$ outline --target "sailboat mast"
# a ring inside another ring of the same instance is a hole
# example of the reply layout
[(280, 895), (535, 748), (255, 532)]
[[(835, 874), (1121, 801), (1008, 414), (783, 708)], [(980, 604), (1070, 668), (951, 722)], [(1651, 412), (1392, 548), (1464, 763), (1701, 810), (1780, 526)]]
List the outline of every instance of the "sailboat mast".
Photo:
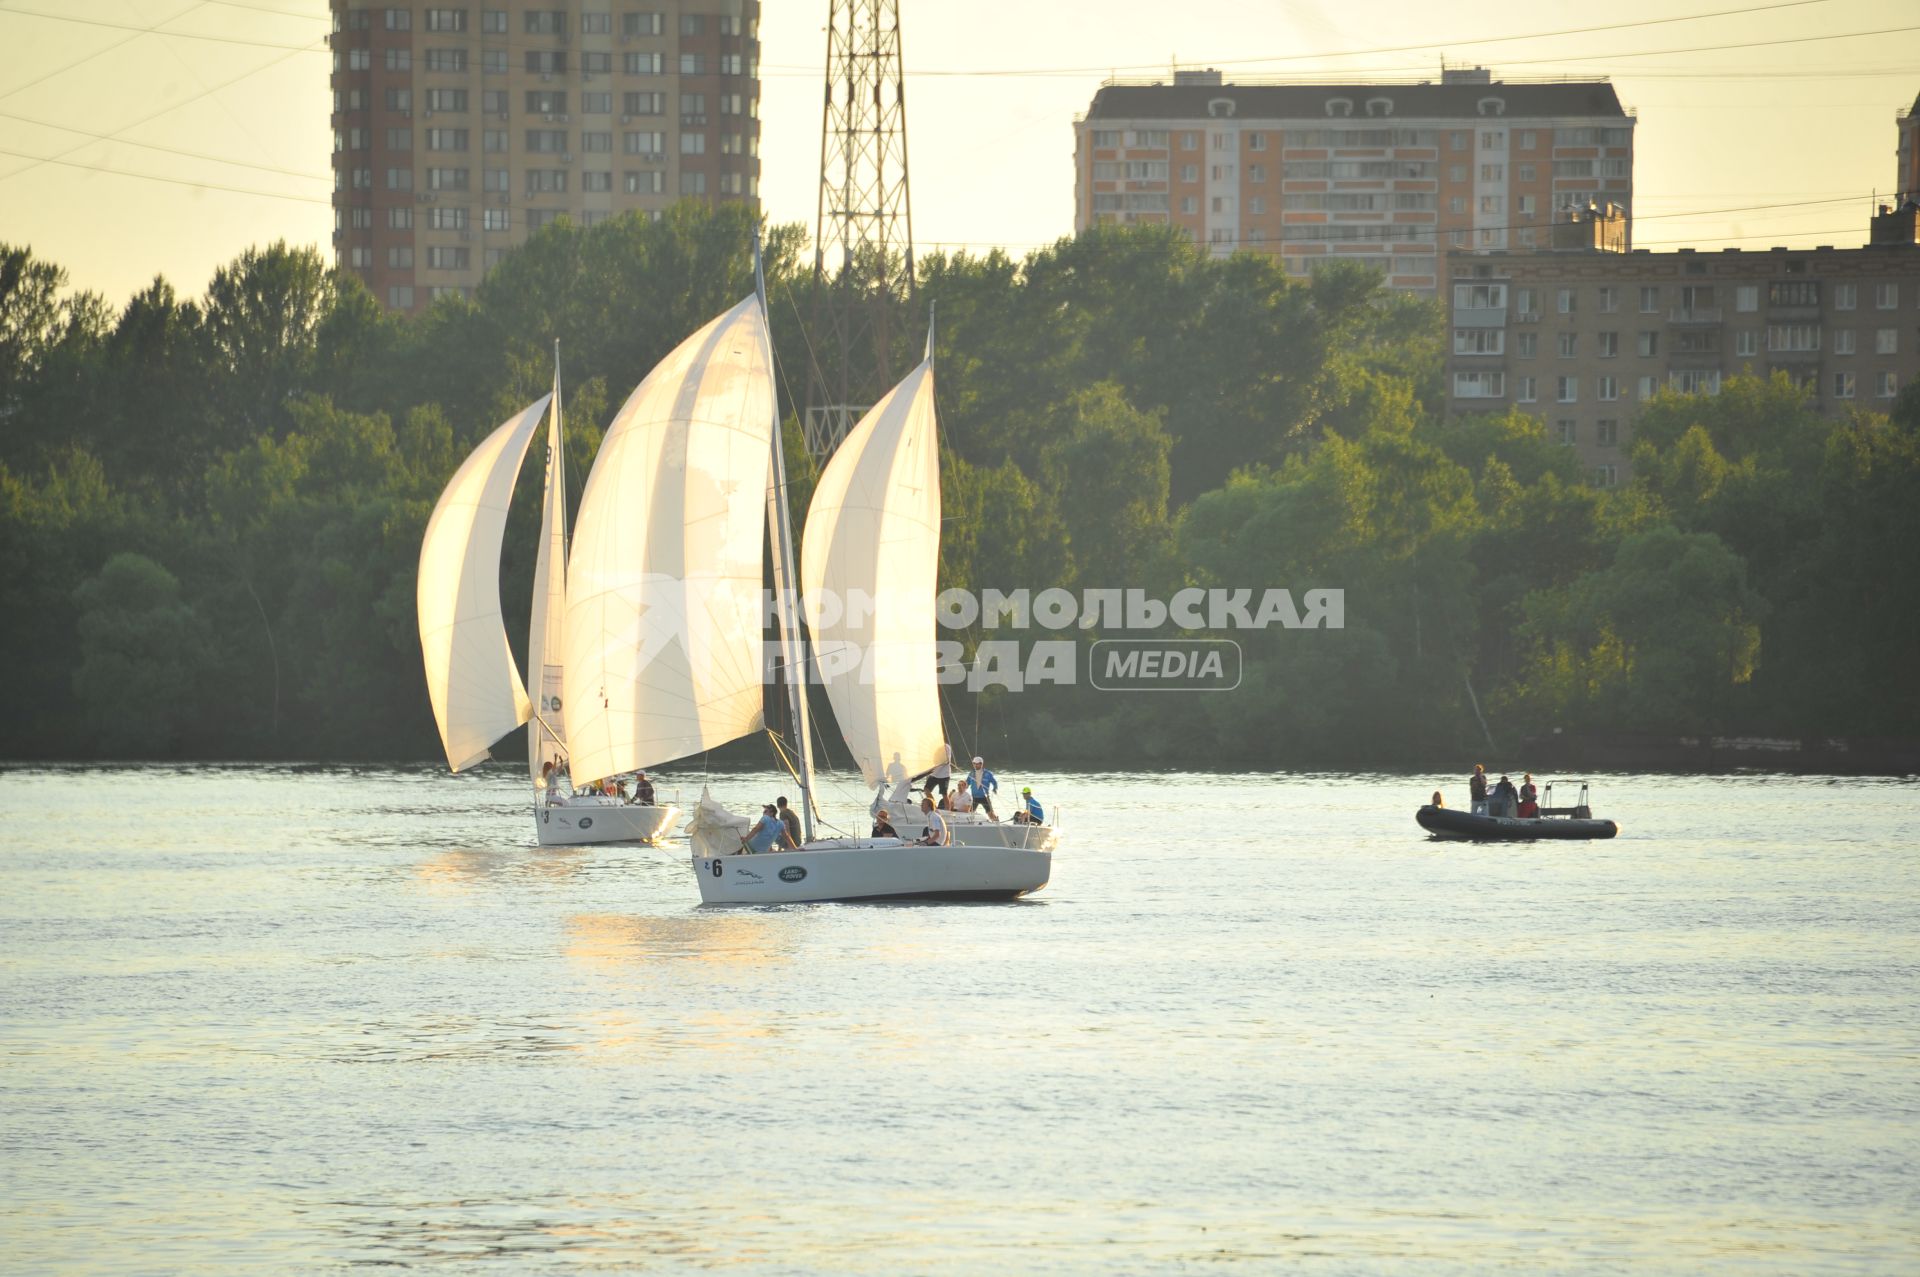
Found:
[(810, 751), (810, 724), (807, 710), (805, 645), (800, 633), (796, 605), (797, 583), (777, 382), (772, 375), (773, 363), (770, 322), (759, 233), (756, 227), (754, 246), (756, 292), (762, 312), (772, 420), (772, 482), (768, 496), (769, 529), (773, 542), (773, 566), (779, 627), (781, 678), (785, 681), (790, 701), (796, 769), (801, 790), (799, 809), (804, 841), (813, 839), (813, 774)]

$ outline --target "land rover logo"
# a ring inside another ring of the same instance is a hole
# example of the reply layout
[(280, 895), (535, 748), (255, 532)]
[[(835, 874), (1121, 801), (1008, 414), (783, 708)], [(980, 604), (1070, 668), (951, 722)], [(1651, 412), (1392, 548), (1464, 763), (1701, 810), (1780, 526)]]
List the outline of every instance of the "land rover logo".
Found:
[(579, 821), (579, 828), (583, 830), (590, 829), (594, 823), (592, 817), (582, 817)]
[(779, 876), (781, 880), (787, 882), (799, 882), (807, 876), (807, 870), (803, 867), (796, 865), (792, 865), (780, 869)]

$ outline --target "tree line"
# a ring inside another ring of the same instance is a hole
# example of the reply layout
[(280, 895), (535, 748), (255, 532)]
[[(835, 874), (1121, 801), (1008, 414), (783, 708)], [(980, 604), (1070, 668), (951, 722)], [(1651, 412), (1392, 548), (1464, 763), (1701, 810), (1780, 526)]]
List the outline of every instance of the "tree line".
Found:
[[(1909, 387), (1891, 413), (1825, 418), (1785, 379), (1732, 378), (1717, 397), (1663, 393), (1636, 418), (1632, 482), (1604, 490), (1526, 413), (1448, 415), (1443, 389), (1445, 313), (1352, 265), (1293, 280), (1261, 253), (1216, 258), (1162, 228), (1096, 228), (1025, 256), (935, 254), (918, 262), (916, 298), (883, 298), (904, 370), (935, 302), (945, 510), (942, 587), (1016, 589), (1338, 588), (1346, 592), (1344, 629), (1241, 631), (1246, 669), (1233, 694), (1152, 697), (1076, 686), (948, 695), (957, 744), (1054, 762), (1248, 767), (1389, 765), (1560, 730), (1911, 736), (1920, 720), (1920, 673), (1905, 659), (1920, 600), (1920, 397)], [(630, 389), (684, 336), (753, 290), (750, 213), (685, 204), (662, 218), (547, 227), (493, 270), (471, 298), (444, 297), (418, 318), (391, 313), (311, 248), (250, 248), (189, 299), (158, 278), (117, 312), (25, 247), (0, 245), (0, 629), (10, 758), (435, 758), (414, 619), (414, 571), (426, 518), (451, 472), (485, 433), (549, 387), (556, 338), (564, 356), (572, 508), (609, 419)], [(836, 358), (807, 331), (815, 300), (800, 227), (770, 229), (766, 270), (797, 512), (814, 476), (796, 421), (811, 361)], [(524, 643), (539, 484), (522, 481), (509, 529), (501, 595), (517, 653)]]

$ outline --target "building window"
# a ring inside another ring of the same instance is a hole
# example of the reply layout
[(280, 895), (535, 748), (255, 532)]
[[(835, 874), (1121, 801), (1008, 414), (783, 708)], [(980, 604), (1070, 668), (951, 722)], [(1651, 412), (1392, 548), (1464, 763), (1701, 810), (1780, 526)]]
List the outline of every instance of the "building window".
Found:
[(441, 129), (437, 128), (426, 130), (427, 149), (431, 151), (465, 151), (469, 149), (469, 129)]
[(1880, 328), (1875, 330), (1875, 353), (1881, 355), (1891, 355), (1897, 353), (1897, 336), (1898, 330), (1894, 328)]
[(481, 30), (483, 34), (508, 35), (508, 15), (506, 10), (482, 10)]
[(706, 194), (706, 174), (699, 172), (681, 172), (679, 186), (681, 196), (698, 196)]
[(1248, 148), (1253, 151), (1265, 151), (1267, 147), (1267, 134), (1260, 132), (1252, 132), (1247, 134)]
[(1517, 134), (1519, 148), (1525, 150), (1532, 150), (1537, 148), (1538, 138), (1537, 132), (1533, 130), (1522, 130)]
[(680, 35), (685, 36), (699, 36), (704, 34), (704, 16), (697, 14), (683, 14), (680, 20)]
[(507, 193), (510, 189), (510, 175), (508, 170), (501, 168), (488, 168), (483, 171), (483, 190), (492, 193)]
[(1184, 196), (1181, 201), (1181, 210), (1183, 214), (1193, 214), (1197, 213), (1197, 198), (1192, 196)]
[[(1532, 164), (1522, 164), (1517, 167), (1517, 180), (1530, 183), (1536, 180), (1536, 166)], [(1533, 196), (1525, 196), (1523, 200), (1522, 212), (1531, 214), (1533, 210)]]
[(1835, 355), (1853, 355), (1856, 349), (1855, 342), (1855, 332), (1851, 329), (1838, 329), (1833, 331), (1833, 345), (1832, 350)]
[(488, 75), (505, 75), (508, 71), (508, 51), (504, 49), (488, 49), (482, 51), (482, 73)]
[(1735, 333), (1735, 354), (1739, 357), (1750, 357), (1758, 354), (1758, 330), (1740, 330)]
[(1618, 447), (1619, 442), (1618, 433), (1618, 421), (1614, 419), (1602, 419), (1596, 423), (1596, 442), (1598, 446), (1610, 448)]
[(1720, 374), (1718, 370), (1681, 370), (1670, 373), (1669, 382), (1674, 389), (1684, 394), (1717, 394), (1720, 386)]
[(1578, 376), (1563, 376), (1556, 378), (1556, 402), (1565, 403), (1573, 403), (1578, 401)]
[(706, 74), (706, 62), (704, 54), (694, 53), (681, 53), (678, 59), (679, 74), (683, 76), (696, 76)]
[(396, 245), (387, 247), (386, 256), (387, 267), (395, 269), (411, 269), (414, 265), (414, 248), (409, 245)]
[(1619, 383), (1614, 376), (1602, 376), (1596, 379), (1596, 398), (1601, 401), (1616, 401), (1620, 398)]
[(385, 105), (388, 110), (404, 113), (410, 113), (412, 103), (410, 89), (401, 87), (390, 87), (385, 90)]
[(469, 189), (468, 180), (469, 169), (464, 168), (430, 168), (428, 172), (429, 190), (464, 191)]
[(1465, 215), (1465, 196), (1456, 195), (1449, 198), (1449, 213), (1456, 215)]
[(680, 116), (684, 124), (703, 124), (707, 122), (705, 94), (683, 93), (680, 97)]
[(1516, 401), (1526, 403), (1532, 403), (1537, 401), (1537, 378), (1530, 376), (1521, 376), (1516, 379)]
[(590, 193), (606, 193), (612, 191), (612, 172), (588, 171), (582, 173), (582, 191)]
[(1465, 181), (1467, 176), (1467, 170), (1465, 165), (1455, 164), (1448, 167), (1449, 180), (1456, 183)]
[(452, 246), (430, 246), (427, 251), (428, 257), (428, 268), (436, 270), (466, 270), (469, 266), (469, 251), (466, 247)]
[(1639, 292), (1639, 308), (1641, 313), (1657, 313), (1659, 309), (1659, 301), (1660, 291), (1658, 286), (1642, 286)]
[(465, 32), (467, 25), (466, 9), (461, 8), (430, 8), (426, 10), (426, 29), (431, 32)]
[(1480, 167), (1479, 179), (1483, 182), (1504, 182), (1504, 165), (1496, 163), (1483, 163)]
[(1642, 330), (1637, 335), (1637, 354), (1641, 357), (1655, 357), (1658, 353), (1658, 342), (1659, 334), (1655, 331), (1648, 331)]
[(583, 114), (609, 115), (612, 111), (613, 95), (609, 92), (583, 92), (581, 96), (581, 110)]
[(612, 69), (612, 54), (608, 52), (583, 51), (580, 58), (580, 69), (583, 76), (594, 75), (609, 75)]
[(372, 264), (372, 248), (365, 246), (355, 246), (350, 248), (348, 265), (354, 270), (365, 270), (370, 268)]
[(1256, 196), (1250, 198), (1248, 202), (1248, 212), (1253, 215), (1264, 215), (1266, 211), (1266, 205), (1263, 197)]
[(565, 73), (567, 69), (567, 54), (563, 51), (526, 51), (524, 58), (524, 64), (527, 72), (548, 76)]
[(1774, 306), (1799, 306), (1804, 307), (1817, 306), (1819, 302), (1818, 283), (1813, 281), (1782, 281), (1769, 284), (1768, 303)]
[(400, 8), (390, 8), (385, 11), (385, 28), (390, 31), (410, 31), (412, 27), (412, 13), (410, 9)]
[(389, 47), (384, 52), (383, 58), (385, 69), (390, 72), (411, 70), (411, 49), (403, 47)]
[(1843, 371), (1833, 373), (1832, 388), (1832, 394), (1835, 399), (1848, 400), (1855, 398), (1856, 374), (1850, 371)]
[(625, 53), (623, 60), (625, 74), (632, 76), (662, 74), (664, 69), (663, 54), (656, 52)]
[(468, 210), (464, 208), (444, 207), (437, 207), (429, 211), (429, 228), (443, 230), (468, 230)]
[(622, 113), (627, 116), (655, 116), (664, 114), (665, 94), (657, 92), (631, 92), (623, 94), (622, 102)]
[(1472, 372), (1455, 372), (1454, 377), (1454, 397), (1459, 398), (1498, 398), (1504, 396), (1504, 373), (1497, 371), (1476, 371)]
[(1876, 308), (1885, 310), (1898, 308), (1898, 284), (1894, 282), (1883, 282), (1875, 285), (1875, 302)]
[(1211, 133), (1211, 148), (1216, 151), (1229, 151), (1233, 149), (1233, 134), (1221, 132)]
[(1453, 304), (1456, 309), (1470, 309), (1479, 310), (1504, 308), (1507, 300), (1506, 291), (1507, 286), (1503, 283), (1456, 283), (1453, 288)]
[(664, 132), (628, 131), (623, 134), (623, 147), (626, 154), (659, 157), (664, 155)]
[(1892, 399), (1898, 394), (1898, 377), (1896, 373), (1889, 371), (1882, 371), (1877, 376), (1877, 397), (1884, 399)]
[(608, 131), (584, 131), (581, 135), (582, 151), (590, 153), (612, 153), (612, 133)]
[(563, 170), (529, 169), (526, 173), (526, 188), (529, 194), (541, 194), (564, 193), (568, 190), (567, 172)]
[(430, 72), (443, 73), (464, 73), (467, 69), (467, 51), (463, 49), (442, 49), (427, 49), (426, 69)]
[(1571, 332), (1559, 332), (1557, 336), (1557, 353), (1560, 358), (1571, 358), (1577, 355), (1577, 333)]
[(631, 194), (662, 194), (664, 189), (664, 173), (659, 170), (642, 172), (629, 171), (623, 174), (625, 192)]
[(1183, 165), (1181, 171), (1181, 181), (1190, 183), (1198, 181), (1198, 167), (1195, 165)]
[(1605, 488), (1617, 487), (1618, 479), (1618, 467), (1613, 464), (1603, 464), (1595, 467), (1594, 477), (1595, 486)]
[(1515, 345), (1515, 352), (1518, 357), (1531, 358), (1537, 354), (1537, 333), (1531, 332), (1521, 332), (1516, 334)]
[(706, 150), (706, 135), (702, 133), (681, 133), (679, 137), (679, 150), (682, 155), (704, 154)]
[(509, 131), (505, 129), (488, 129), (483, 131), (483, 151), (487, 153), (503, 153), (509, 150)]
[(612, 26), (612, 16), (610, 12), (604, 13), (582, 13), (581, 18), (581, 33), (589, 35), (602, 35), (611, 34)]
[(530, 152), (541, 154), (564, 153), (568, 148), (568, 131), (563, 129), (539, 129), (525, 131), (525, 147)]
[(1617, 332), (1610, 331), (1597, 334), (1598, 349), (1597, 354), (1603, 358), (1614, 358), (1618, 356), (1619, 345)]
[(1556, 421), (1556, 441), (1563, 445), (1571, 446), (1577, 444), (1577, 424), (1575, 420), (1562, 418)]
[(1557, 312), (1564, 315), (1576, 313), (1577, 304), (1576, 290), (1571, 288), (1562, 288), (1557, 291)]
[(663, 15), (657, 12), (634, 13), (630, 12), (622, 14), (622, 34), (629, 37), (656, 37), (664, 34)]
[(1450, 131), (1448, 135), (1448, 145), (1451, 150), (1464, 150), (1470, 147), (1470, 133), (1463, 131)]
[(503, 232), (511, 229), (511, 210), (503, 208), (490, 208), (483, 211), (483, 220), (482, 227), (484, 231), (495, 232)]
[(1837, 283), (1833, 284), (1832, 300), (1833, 308), (1837, 310), (1850, 311), (1857, 308), (1857, 284), (1850, 283)]
[(413, 175), (411, 169), (403, 168), (388, 168), (385, 174), (385, 187), (391, 191), (411, 191), (413, 187)]
[(388, 288), (387, 297), (389, 307), (396, 309), (411, 309), (414, 304), (414, 290), (411, 286), (401, 285), (395, 285)]
[(1501, 355), (1504, 351), (1504, 329), (1497, 328), (1454, 328), (1453, 354), (1458, 355)]

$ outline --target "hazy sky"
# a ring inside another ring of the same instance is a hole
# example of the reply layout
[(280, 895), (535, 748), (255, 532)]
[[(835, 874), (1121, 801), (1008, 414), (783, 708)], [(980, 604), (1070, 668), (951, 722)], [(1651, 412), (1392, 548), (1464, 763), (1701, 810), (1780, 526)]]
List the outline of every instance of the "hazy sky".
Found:
[[(1072, 230), (1071, 124), (1107, 74), (1152, 75), (1173, 64), (1221, 66), (1230, 76), (1358, 79), (1436, 76), (1441, 62), (1488, 64), (1498, 77), (1609, 76), (1638, 118), (1637, 246), (1758, 247), (1864, 243), (1872, 195), (1894, 181), (1895, 116), (1920, 94), (1920, 5), (1911, 0), (1806, 0), (1738, 7), (1723, 0), (1628, 0), (1606, 7), (1552, 0), (1489, 0), (1471, 7), (1398, 0), (1331, 5), (1230, 0), (901, 0), (907, 65), (914, 224), (919, 245), (1027, 248)], [(323, 0), (0, 0), (0, 240), (29, 245), (117, 304), (159, 272), (190, 296), (246, 245), (278, 239), (330, 244), (328, 16)], [(763, 0), (763, 198), (774, 220), (812, 222), (815, 211), (826, 0)]]

